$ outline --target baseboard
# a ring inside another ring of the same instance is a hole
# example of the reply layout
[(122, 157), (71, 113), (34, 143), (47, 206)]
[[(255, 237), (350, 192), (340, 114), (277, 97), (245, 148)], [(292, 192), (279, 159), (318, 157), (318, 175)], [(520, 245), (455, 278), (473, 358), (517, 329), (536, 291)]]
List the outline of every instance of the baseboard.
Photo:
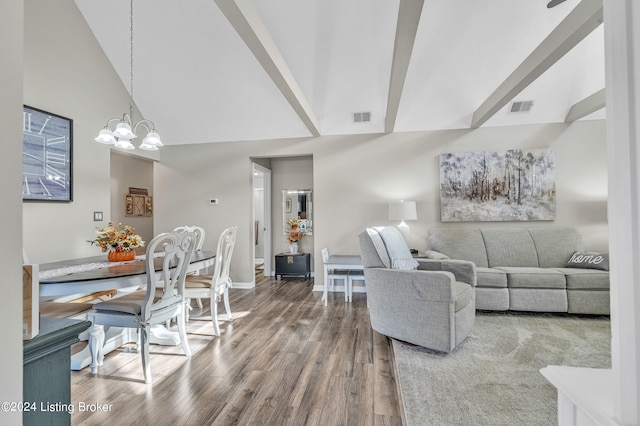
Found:
[(255, 288), (255, 281), (251, 282), (239, 282), (233, 281), (232, 288), (237, 289), (251, 289)]
[[(328, 292), (344, 292), (344, 285), (339, 285), (331, 287), (328, 288)], [(366, 287), (362, 286), (354, 286), (352, 290), (353, 293), (366, 293)], [(324, 286), (321, 284), (315, 284), (313, 287), (312, 291), (324, 292)]]

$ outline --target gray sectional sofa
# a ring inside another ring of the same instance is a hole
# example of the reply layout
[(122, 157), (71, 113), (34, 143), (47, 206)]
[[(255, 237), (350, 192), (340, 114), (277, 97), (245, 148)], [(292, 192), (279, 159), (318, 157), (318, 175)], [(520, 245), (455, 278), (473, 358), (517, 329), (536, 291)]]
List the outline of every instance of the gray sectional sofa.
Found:
[[(504, 310), (608, 315), (610, 311), (609, 288), (608, 255), (574, 256), (576, 252), (583, 253), (585, 249), (581, 235), (573, 228), (543, 227), (537, 228), (445, 228), (428, 230), (428, 246), (427, 257), (435, 259), (449, 258), (472, 261), (477, 266), (476, 308), (482, 310)], [(589, 260), (587, 262), (567, 264), (577, 258)], [(606, 266), (601, 260), (606, 256)]]

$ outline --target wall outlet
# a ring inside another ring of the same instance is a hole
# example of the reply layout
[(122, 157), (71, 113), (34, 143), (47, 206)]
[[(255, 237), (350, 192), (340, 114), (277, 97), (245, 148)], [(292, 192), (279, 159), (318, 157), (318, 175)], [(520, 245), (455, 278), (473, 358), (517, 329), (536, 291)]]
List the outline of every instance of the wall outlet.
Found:
[(210, 199), (209, 202), (210, 205), (215, 205), (219, 204), (219, 200), (214, 198), (215, 199)]

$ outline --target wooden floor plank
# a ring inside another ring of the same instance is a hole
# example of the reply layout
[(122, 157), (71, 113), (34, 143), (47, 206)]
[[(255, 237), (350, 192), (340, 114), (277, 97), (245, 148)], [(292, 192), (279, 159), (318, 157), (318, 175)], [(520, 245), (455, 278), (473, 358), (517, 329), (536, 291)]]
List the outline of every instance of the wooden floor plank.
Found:
[(107, 412), (75, 412), (72, 416), (72, 425), (88, 424), (193, 425), (265, 425), (400, 425), (402, 421), (394, 374), (392, 349), (388, 339), (371, 330), (365, 294), (354, 294), (353, 303), (345, 303), (343, 293), (329, 294), (328, 306), (323, 305), (320, 293), (311, 291), (312, 281), (301, 279), (278, 280), (256, 276), (257, 288), (250, 290), (231, 289), (230, 298), (234, 321), (227, 321), (222, 303), (219, 307), (222, 336), (213, 336), (208, 300), (203, 300), (203, 310), (194, 305), (187, 328), (192, 357), (186, 358), (179, 347), (151, 346), (152, 385), (144, 384), (140, 358), (133, 344), (107, 355), (98, 375), (91, 375), (88, 368), (72, 373), (72, 402), (77, 408), (80, 403), (100, 403), (112, 408)]

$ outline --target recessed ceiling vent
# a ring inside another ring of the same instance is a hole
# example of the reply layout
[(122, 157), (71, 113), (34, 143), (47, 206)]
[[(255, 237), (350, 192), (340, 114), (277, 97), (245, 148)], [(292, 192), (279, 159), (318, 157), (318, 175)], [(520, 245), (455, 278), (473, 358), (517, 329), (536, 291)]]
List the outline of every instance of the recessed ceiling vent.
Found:
[(371, 120), (371, 112), (356, 112), (354, 113), (353, 114), (353, 122), (355, 123), (370, 122)]
[(528, 112), (532, 109), (533, 101), (514, 101), (511, 105), (509, 113), (519, 113)]

